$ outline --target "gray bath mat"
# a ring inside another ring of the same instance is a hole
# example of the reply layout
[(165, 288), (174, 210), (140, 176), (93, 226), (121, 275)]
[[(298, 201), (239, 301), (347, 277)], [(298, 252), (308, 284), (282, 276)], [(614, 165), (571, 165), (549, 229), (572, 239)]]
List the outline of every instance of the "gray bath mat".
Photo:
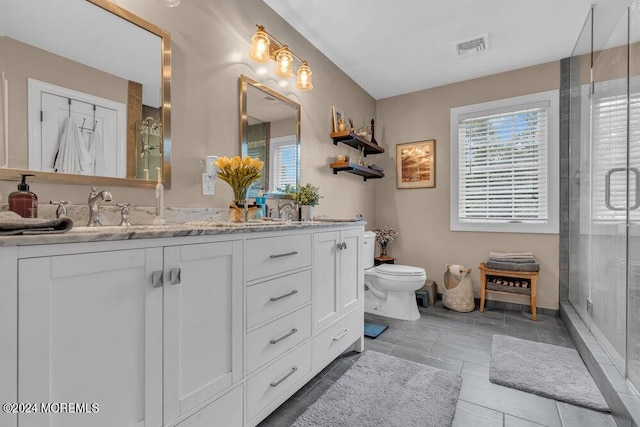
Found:
[(501, 335), (493, 335), (490, 366), (490, 382), (536, 394), (545, 397), (601, 411), (610, 411), (607, 404), (576, 350), (543, 343), (529, 341)]
[(400, 427), (425, 426), (443, 427), (450, 426), (453, 420), (461, 384), (461, 377), (453, 372), (446, 371), (372, 351), (366, 351), (354, 365), (346, 372), (315, 402), (295, 421), (293, 427), (349, 427), (396, 426)]

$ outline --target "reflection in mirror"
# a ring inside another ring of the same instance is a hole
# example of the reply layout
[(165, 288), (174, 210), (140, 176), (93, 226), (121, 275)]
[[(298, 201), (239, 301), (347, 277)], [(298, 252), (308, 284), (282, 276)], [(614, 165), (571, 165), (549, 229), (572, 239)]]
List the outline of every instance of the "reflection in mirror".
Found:
[(242, 156), (258, 157), (265, 162), (265, 166), (262, 178), (253, 184), (249, 192), (249, 197), (255, 197), (260, 189), (271, 195), (284, 195), (281, 190), (288, 184), (294, 187), (299, 183), (300, 171), (300, 105), (271, 89), (242, 75), (240, 81), (240, 139)]
[(170, 37), (168, 33), (107, 0), (0, 0), (0, 64), (1, 128), (0, 177), (14, 177), (24, 170), (37, 171), (35, 180), (102, 185), (154, 186), (158, 169), (167, 188), (170, 184)]

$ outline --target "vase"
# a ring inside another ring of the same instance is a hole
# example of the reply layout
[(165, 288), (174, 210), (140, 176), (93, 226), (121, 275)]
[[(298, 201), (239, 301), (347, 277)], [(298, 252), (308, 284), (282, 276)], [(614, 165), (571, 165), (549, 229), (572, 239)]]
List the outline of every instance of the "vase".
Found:
[(383, 257), (387, 256), (387, 246), (388, 242), (380, 242), (381, 247), (381, 251), (380, 256)]
[(301, 205), (300, 208), (300, 220), (303, 221), (312, 221), (314, 214), (313, 209), (314, 211), (314, 206), (308, 205)]
[(247, 221), (247, 216), (245, 210), (246, 205), (247, 207), (247, 201), (242, 202), (234, 201), (229, 206), (230, 211), (229, 212), (229, 218), (230, 222), (238, 223), (242, 223)]

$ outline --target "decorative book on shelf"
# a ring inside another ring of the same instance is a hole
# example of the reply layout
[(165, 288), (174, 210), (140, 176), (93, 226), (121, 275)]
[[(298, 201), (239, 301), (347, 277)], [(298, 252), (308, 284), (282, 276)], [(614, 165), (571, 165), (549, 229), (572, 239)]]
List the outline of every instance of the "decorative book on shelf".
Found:
[(333, 169), (333, 173), (336, 174), (339, 172), (345, 172), (357, 175), (363, 177), (365, 181), (369, 179), (381, 178), (384, 177), (384, 173), (374, 169), (368, 167), (360, 166), (355, 163), (349, 162), (335, 162), (328, 165)]

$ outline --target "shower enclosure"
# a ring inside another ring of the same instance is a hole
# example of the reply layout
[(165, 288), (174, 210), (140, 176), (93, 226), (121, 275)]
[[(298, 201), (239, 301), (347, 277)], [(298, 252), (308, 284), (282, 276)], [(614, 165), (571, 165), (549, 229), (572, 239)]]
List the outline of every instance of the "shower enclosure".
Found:
[(158, 168), (162, 168), (163, 159), (162, 126), (159, 119), (150, 116), (135, 123), (136, 131), (136, 178), (141, 179), (156, 181)]
[(593, 334), (607, 351), (620, 371), (636, 389), (640, 389), (640, 78), (640, 2), (608, 0), (597, 2), (592, 8), (570, 59), (570, 98), (569, 223), (569, 300)]

